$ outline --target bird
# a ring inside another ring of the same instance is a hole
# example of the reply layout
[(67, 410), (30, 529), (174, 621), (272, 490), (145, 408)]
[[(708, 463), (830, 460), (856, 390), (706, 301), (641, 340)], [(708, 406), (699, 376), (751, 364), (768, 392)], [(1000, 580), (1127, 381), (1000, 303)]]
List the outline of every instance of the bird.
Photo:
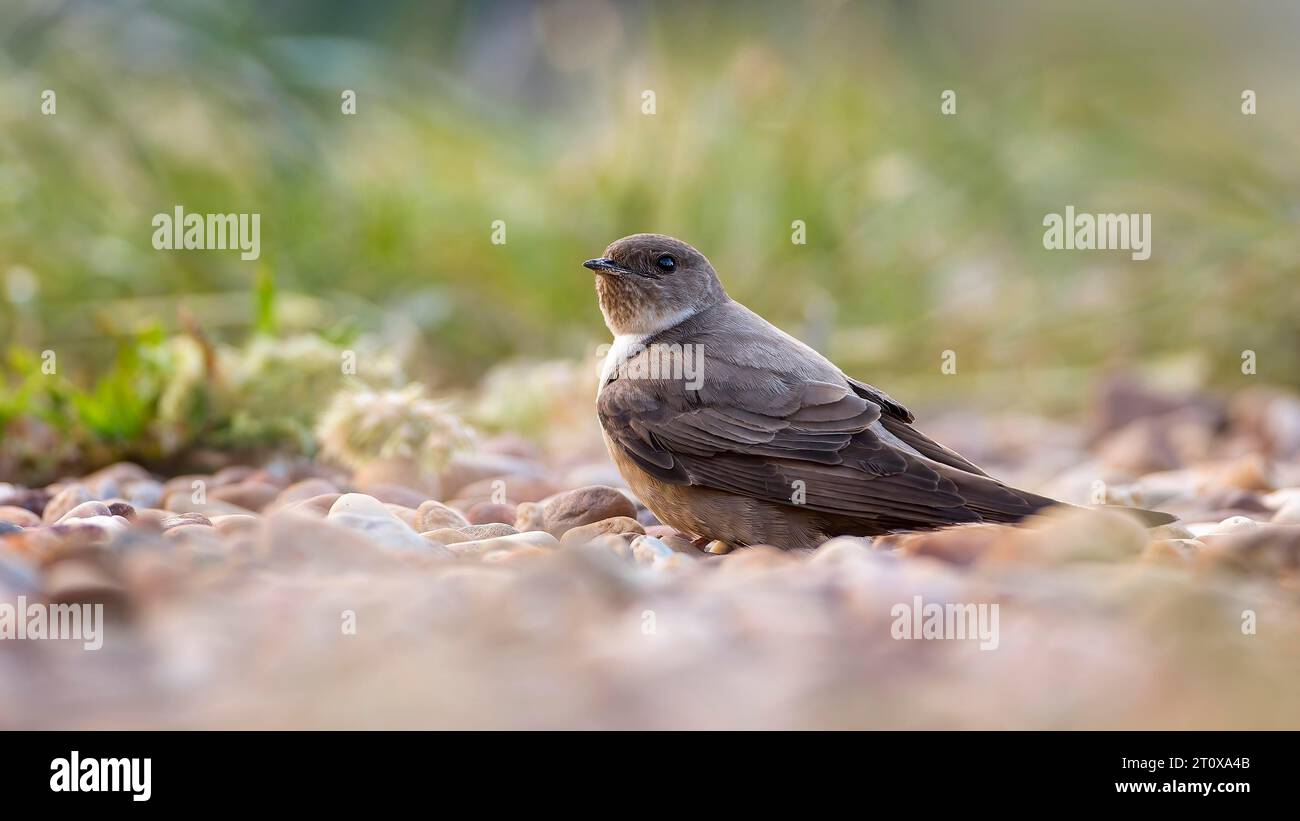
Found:
[[(822, 355), (729, 296), (710, 261), (691, 244), (664, 234), (642, 233), (620, 238), (582, 266), (594, 272), (597, 301), (613, 340), (602, 364), (596, 402), (602, 435), (613, 462), (631, 490), (660, 521), (704, 544), (715, 539), (731, 546), (768, 545), (789, 549), (812, 549), (837, 536), (868, 536), (977, 523), (1014, 523), (1062, 502), (1002, 483), (965, 458), (917, 430), (913, 412), (879, 388), (849, 376)], [(1149, 527), (1175, 520), (1167, 514), (1129, 508)]]

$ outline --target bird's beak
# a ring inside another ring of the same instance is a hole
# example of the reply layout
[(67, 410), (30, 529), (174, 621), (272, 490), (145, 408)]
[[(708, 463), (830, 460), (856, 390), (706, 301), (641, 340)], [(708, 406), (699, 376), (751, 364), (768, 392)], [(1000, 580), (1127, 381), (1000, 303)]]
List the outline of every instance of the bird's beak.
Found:
[(631, 270), (620, 265), (610, 258), (597, 258), (585, 261), (582, 266), (599, 273), (604, 272), (618, 274), (631, 274)]

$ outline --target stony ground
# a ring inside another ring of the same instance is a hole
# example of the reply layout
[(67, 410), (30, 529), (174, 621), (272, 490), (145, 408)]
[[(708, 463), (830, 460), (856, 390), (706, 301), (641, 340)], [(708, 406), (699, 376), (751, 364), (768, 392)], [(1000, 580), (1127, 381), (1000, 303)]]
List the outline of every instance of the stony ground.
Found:
[[(897, 728), (1300, 727), (1300, 400), (1262, 391), (1224, 404), (1200, 397), (1156, 398), (1121, 385), (1101, 398), (1089, 422), (1075, 429), (1037, 419), (937, 416), (926, 429), (1012, 481), (1082, 504), (1096, 498), (1174, 511), (1182, 523), (1148, 532), (1119, 512), (1048, 513), (1017, 528), (983, 526), (869, 539), (837, 539), (810, 553), (711, 544), (706, 551), (662, 525), (628, 493), (596, 450), (562, 461), (515, 437), (492, 438), (454, 461), (434, 482), (404, 482), (400, 468), (344, 473), (319, 464), (284, 460), (167, 478), (126, 463), (38, 488), (0, 484), (0, 600), (100, 601), (110, 617), (103, 649), (87, 652), (76, 642), (0, 641), (0, 727), (498, 728), (851, 727)], [(925, 602), (999, 604), (998, 647), (984, 650), (976, 640), (897, 640), (893, 609), (919, 597)]]

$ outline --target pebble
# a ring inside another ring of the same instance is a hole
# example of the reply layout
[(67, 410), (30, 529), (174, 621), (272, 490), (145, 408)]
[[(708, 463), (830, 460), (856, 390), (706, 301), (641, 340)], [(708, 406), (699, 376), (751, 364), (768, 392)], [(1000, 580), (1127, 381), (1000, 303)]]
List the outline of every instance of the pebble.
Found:
[[(207, 516), (197, 513), (184, 513), (186, 514), (174, 515), (163, 519), (158, 523), (164, 532), (177, 527), (192, 525), (197, 525), (210, 527), (214, 524)], [(245, 515), (243, 514), (227, 514), (230, 515)]]
[(313, 477), (292, 484), (280, 491), (274, 500), (263, 511), (268, 513), (285, 507), (291, 504), (308, 500), (330, 494), (341, 495), (339, 488), (327, 480)]
[[(1194, 688), (1182, 699), (1213, 704), (1200, 684), (1206, 664), (1231, 669), (1256, 697), (1290, 681), (1276, 667), (1300, 619), (1300, 481), (1297, 465), (1247, 458), (1250, 442), (1213, 438), (1215, 462), (1197, 457), (1204, 440), (1143, 423), (1141, 460), (1173, 469), (1137, 476), (1105, 471), (1077, 442), (1051, 439), (1049, 459), (1010, 449), (1008, 480), (1037, 490), (1080, 467), (1081, 505), (1100, 478), (1107, 498), (1178, 514), (1184, 521), (1148, 531), (1114, 511), (1050, 511), (1020, 526), (980, 525), (867, 538), (835, 537), (811, 552), (710, 542), (703, 550), (631, 497), (600, 452), (506, 441), (498, 452), (462, 458), (444, 474), (446, 493), (433, 494), (402, 476), (410, 465), (389, 465), (351, 475), (290, 458), (262, 470), (240, 465), (164, 481), (129, 463), (32, 489), (0, 483), (0, 589), (62, 600), (100, 596), (132, 611), (153, 663), (168, 676), (181, 667), (205, 684), (184, 707), (198, 722), (248, 721), (245, 702), (347, 723), (455, 722), (518, 706), (490, 695), (502, 676), (545, 694), (549, 711), (534, 723), (559, 727), (604, 720), (589, 704), (614, 704), (626, 725), (652, 728), (671, 719), (706, 727), (759, 715), (779, 723), (851, 715), (886, 727), (897, 693), (923, 692), (908, 708), (935, 725), (1005, 715), (1009, 727), (1056, 721), (1060, 703), (1038, 692), (1056, 679), (1139, 706), (1141, 720), (1168, 727), (1185, 719), (1168, 698), (1169, 682)], [(891, 608), (918, 595), (937, 603), (1006, 601), (1000, 652), (985, 654), (966, 642), (898, 643), (890, 638)], [(97, 692), (135, 692), (101, 673), (136, 659), (101, 654), (77, 672), (76, 686)], [(326, 706), (312, 687), (269, 701), (264, 687), (284, 671), (298, 680), (343, 683)], [(1235, 637), (1244, 608), (1259, 610), (1261, 630), (1244, 646)], [(438, 681), (433, 700), (428, 686), (388, 687), (379, 703), (368, 696), (375, 682)], [(0, 666), (0, 691), (26, 672), (20, 653)], [(339, 641), (338, 616), (351, 609), (361, 632)], [(206, 483), (206, 505), (187, 505), (195, 478)], [(1002, 452), (992, 429), (979, 429), (987, 451)], [(983, 683), (1032, 681), (1014, 692)], [(543, 452), (557, 459), (552, 470), (539, 464)]]
[(363, 532), (377, 544), (385, 548), (395, 550), (422, 550), (429, 547), (429, 541), (391, 512), (384, 503), (369, 495), (357, 493), (348, 493), (339, 497), (332, 506), (326, 518), (328, 522)]
[(446, 528), (457, 529), (467, 526), (471, 523), (458, 511), (436, 500), (429, 500), (420, 504), (417, 510), (417, 530), (426, 531)]
[(564, 533), (560, 543), (567, 548), (581, 545), (600, 535), (609, 534), (643, 534), (647, 531), (637, 520), (626, 517), (613, 517), (573, 528)]
[(1300, 524), (1300, 498), (1293, 498), (1280, 507), (1270, 520), (1274, 524)]
[(631, 541), (629, 547), (632, 558), (639, 564), (652, 566), (664, 563), (677, 554), (661, 540), (653, 536), (641, 535)]
[(1254, 530), (1260, 526), (1254, 519), (1243, 516), (1234, 516), (1225, 519), (1218, 523), (1213, 532), (1216, 534), (1228, 534)]
[(0, 521), (22, 527), (36, 527), (42, 523), (41, 517), (34, 513), (24, 508), (13, 506), (2, 506), (0, 510)]
[(609, 518), (618, 517), (636, 518), (636, 508), (626, 495), (614, 488), (601, 485), (590, 485), (553, 496), (545, 504), (543, 512), (545, 530), (558, 538), (572, 528)]
[(109, 515), (120, 516), (130, 521), (134, 521), (137, 516), (135, 506), (125, 500), (115, 499), (107, 503)]
[(164, 489), (162, 483), (152, 479), (148, 479), (130, 483), (124, 487), (124, 495), (131, 504), (137, 508), (156, 508), (160, 506), (164, 497)]
[(492, 523), (513, 524), (517, 517), (516, 504), (496, 503), (489, 501), (483, 501), (470, 506), (466, 512), (466, 517), (471, 524), (488, 524)]
[(249, 480), (216, 486), (208, 491), (208, 499), (228, 503), (249, 511), (260, 512), (278, 498), (282, 492), (280, 488), (267, 482)]
[(426, 538), (442, 544), (447, 545), (463, 542), (471, 541), (471, 537), (458, 530), (447, 528), (441, 528), (439, 529), (422, 532), (421, 535)]
[(371, 516), (392, 518), (392, 515), (383, 502), (372, 496), (360, 493), (344, 493), (332, 505), (328, 512), (330, 516), (346, 513)]
[(545, 478), (532, 476), (494, 476), (469, 483), (457, 491), (457, 496), (469, 499), (490, 500), (502, 498), (514, 503), (525, 502), (540, 502), (562, 490), (555, 483)]
[(392, 515), (376, 516), (344, 512), (332, 513), (327, 517), (327, 521), (365, 533), (376, 544), (387, 549), (400, 550), (421, 550), (427, 548), (431, 542)]
[(47, 524), (55, 523), (66, 514), (85, 502), (95, 501), (93, 495), (85, 485), (78, 483), (74, 483), (58, 491), (49, 501), (42, 514), (42, 521)]
[(237, 514), (248, 514), (253, 512), (246, 508), (209, 497), (201, 502), (194, 501), (194, 490), (181, 490), (166, 493), (162, 507), (175, 513), (200, 513), (206, 515)]
[(308, 499), (287, 504), (281, 510), (290, 511), (320, 517), (326, 516), (332, 507), (344, 494), (337, 492), (331, 492), (312, 497)]
[(420, 531), (418, 512), (411, 508), (396, 504), (386, 503), (384, 506), (390, 513), (398, 518), (414, 530)]
[(98, 501), (87, 501), (79, 504), (58, 518), (56, 522), (65, 522), (71, 519), (87, 518), (98, 516), (108, 516), (113, 515), (108, 505)]
[(498, 523), (491, 523), (478, 525), (467, 525), (462, 527), (458, 530), (473, 540), (489, 539), (513, 535), (520, 532), (514, 526)]
[(522, 548), (531, 553), (539, 549), (551, 550), (559, 547), (559, 541), (545, 531), (532, 531), (530, 532), (516, 533), (449, 544), (448, 549), (459, 558), (482, 556), (498, 551), (514, 551)]
[(226, 514), (213, 517), (210, 521), (211, 525), (218, 532), (225, 535), (255, 531), (259, 526), (260, 520), (257, 516), (242, 514)]
[(64, 604), (79, 603), (103, 604), (111, 616), (120, 616), (127, 608), (128, 599), (124, 588), (117, 577), (97, 561), (78, 558), (70, 558), (48, 564), (42, 571), (42, 587), (50, 603)]
[(522, 532), (527, 531), (545, 529), (545, 505), (537, 502), (521, 502), (516, 509), (515, 527)]

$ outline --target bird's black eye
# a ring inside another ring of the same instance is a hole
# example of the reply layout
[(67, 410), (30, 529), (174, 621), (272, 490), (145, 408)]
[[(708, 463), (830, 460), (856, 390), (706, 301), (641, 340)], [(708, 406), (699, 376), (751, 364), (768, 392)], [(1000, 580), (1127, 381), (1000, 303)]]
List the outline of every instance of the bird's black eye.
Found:
[(658, 257), (656, 263), (659, 268), (664, 271), (671, 271), (675, 269), (676, 261), (671, 255), (665, 254)]

